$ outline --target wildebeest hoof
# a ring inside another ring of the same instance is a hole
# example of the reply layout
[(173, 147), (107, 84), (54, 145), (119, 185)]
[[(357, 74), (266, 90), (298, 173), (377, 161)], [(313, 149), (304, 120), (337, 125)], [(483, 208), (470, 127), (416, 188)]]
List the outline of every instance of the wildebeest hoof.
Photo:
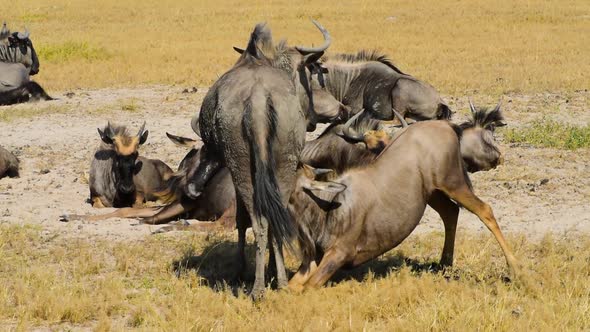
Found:
[(264, 288), (253, 288), (250, 294), (250, 298), (254, 301), (257, 302), (263, 299), (264, 297), (264, 292), (265, 292)]

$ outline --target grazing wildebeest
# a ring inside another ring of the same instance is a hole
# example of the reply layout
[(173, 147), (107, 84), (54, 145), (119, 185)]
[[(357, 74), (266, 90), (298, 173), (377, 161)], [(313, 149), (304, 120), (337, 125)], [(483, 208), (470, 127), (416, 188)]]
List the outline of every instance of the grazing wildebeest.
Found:
[(132, 137), (124, 126), (111, 127), (110, 122), (103, 130), (97, 129), (102, 141), (101, 145), (95, 153), (91, 165), (89, 181), (91, 204), (95, 207), (116, 207), (139, 206), (145, 201), (151, 201), (159, 199), (154, 194), (174, 172), (166, 164), (159, 160), (146, 158), (138, 155), (138, 147), (147, 141), (148, 134), (144, 123), (137, 134)]
[[(473, 192), (461, 155), (459, 139), (461, 128), (446, 121), (427, 121), (417, 123), (402, 130), (375, 160), (365, 166), (351, 169), (331, 182), (317, 182), (312, 171), (308, 166), (303, 167), (289, 206), (298, 223), (300, 245), (304, 254), (302, 263), (296, 275), (290, 280), (289, 287), (297, 290), (321, 286), (339, 269), (344, 266), (354, 267), (380, 255), (401, 243), (415, 228), (423, 215), (426, 205), (430, 205), (442, 218), (445, 228), (445, 241), (440, 265), (451, 265), (453, 260), (455, 232), (460, 205), (478, 216), (493, 234), (503, 251), (508, 264), (514, 273), (517, 269), (517, 261), (508, 247), (489, 205), (480, 200)], [(322, 259), (316, 266), (316, 253)]]
[(353, 112), (365, 109), (367, 114), (378, 120), (394, 120), (393, 108), (404, 117), (410, 118), (418, 121), (432, 119), (450, 119), (451, 111), (447, 104), (443, 101), (436, 89), (429, 84), (402, 72), (385, 56), (375, 51), (361, 51), (356, 54), (339, 54), (323, 58), (321, 64), (326, 70), (319, 72), (317, 79), (337, 100), (350, 107)]
[(39, 71), (39, 60), (28, 33), (14, 32), (11, 35), (4, 24), (0, 40), (7, 40), (4, 42), (0, 43), (0, 105), (8, 105), (28, 101), (32, 98), (37, 99), (51, 100), (52, 99), (43, 89), (40, 85), (35, 82), (30, 80), (30, 76), (37, 74)]
[(286, 206), (296, 180), (296, 170), (304, 143), (307, 124), (313, 112), (312, 88), (309, 82), (310, 68), (329, 46), (330, 40), (328, 32), (316, 22), (314, 22), (324, 36), (325, 44), (317, 48), (289, 47), (283, 42), (273, 45), (270, 29), (264, 24), (258, 24), (252, 33), (247, 48), (232, 69), (222, 75), (211, 88), (203, 101), (199, 117), (199, 128), (204, 145), (201, 151), (204, 155), (195, 176), (186, 190), (196, 196), (209, 178), (221, 167), (225, 166), (229, 169), (236, 191), (236, 215), (239, 238), (238, 247), (239, 254), (238, 269), (242, 270), (244, 263), (245, 230), (251, 223), (257, 244), (256, 257), (256, 276), (251, 295), (256, 298), (263, 293), (265, 285), (264, 278), (265, 254), (269, 238), (275, 258), (278, 285), (283, 288), (287, 283), (281, 246), (290, 242), (295, 233), (295, 228)]
[(0, 146), (0, 179), (6, 176), (13, 178), (15, 177), (19, 177), (19, 161), (17, 157), (12, 153), (4, 148)]

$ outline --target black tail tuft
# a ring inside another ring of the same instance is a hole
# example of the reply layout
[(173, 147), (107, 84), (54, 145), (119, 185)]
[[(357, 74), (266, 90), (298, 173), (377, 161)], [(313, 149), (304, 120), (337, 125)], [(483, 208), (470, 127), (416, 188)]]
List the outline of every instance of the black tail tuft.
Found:
[(273, 106), (269, 98), (267, 101), (267, 123), (268, 133), (265, 146), (263, 148), (266, 150), (265, 159), (262, 154), (261, 147), (254, 141), (256, 136), (253, 130), (252, 106), (247, 103), (244, 115), (244, 125), (250, 144), (253, 165), (252, 170), (252, 174), (254, 190), (254, 211), (256, 215), (265, 217), (268, 221), (270, 226), (270, 230), (277, 241), (280, 245), (286, 244), (288, 249), (292, 252), (294, 252), (291, 242), (296, 233), (296, 229), (288, 210), (283, 204), (281, 193), (275, 174), (275, 161), (272, 153), (273, 147), (273, 143), (276, 139), (277, 124), (278, 120), (276, 111)]

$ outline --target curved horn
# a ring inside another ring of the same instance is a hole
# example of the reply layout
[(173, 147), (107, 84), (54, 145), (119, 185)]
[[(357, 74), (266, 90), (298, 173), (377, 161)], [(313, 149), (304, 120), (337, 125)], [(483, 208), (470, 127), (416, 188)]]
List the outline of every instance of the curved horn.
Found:
[(469, 100), (469, 105), (470, 109), (473, 114), (476, 113), (476, 109), (472, 102), (471, 98), (467, 99)]
[(295, 49), (301, 53), (317, 53), (325, 51), (330, 46), (331, 42), (331, 37), (328, 31), (318, 22), (312, 19), (312, 23), (322, 32), (324, 39), (324, 43), (322, 46), (316, 47), (311, 47), (295, 46)]
[(17, 33), (17, 37), (22, 40), (27, 39), (30, 35), (29, 31), (25, 28), (25, 32), (23, 33), (19, 32)]
[(195, 114), (191, 120), (191, 127), (193, 130), (197, 135), (197, 136), (201, 137), (199, 123), (199, 113)]
[(392, 107), (392, 111), (395, 116), (396, 117), (397, 117), (400, 122), (402, 126), (402, 128), (404, 128), (408, 127), (408, 124), (403, 116)]
[(500, 97), (500, 98), (497, 105), (495, 107), (492, 112), (494, 112), (499, 111), (502, 103), (502, 97)]
[(352, 117), (343, 125), (342, 130), (342, 135), (344, 138), (359, 142), (364, 141), (364, 137), (363, 134), (357, 133), (355, 129), (351, 127), (360, 117), (364, 112), (364, 108), (362, 110)]
[(141, 127), (138, 132), (137, 136), (140, 137), (143, 133), (145, 128), (146, 122), (144, 121)]

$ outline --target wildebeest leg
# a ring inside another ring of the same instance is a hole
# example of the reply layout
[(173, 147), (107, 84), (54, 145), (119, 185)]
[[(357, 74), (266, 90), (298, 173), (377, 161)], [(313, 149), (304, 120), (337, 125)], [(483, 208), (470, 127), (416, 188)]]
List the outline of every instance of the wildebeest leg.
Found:
[(304, 288), (312, 288), (319, 287), (326, 283), (335, 272), (343, 266), (346, 261), (348, 255), (344, 252), (340, 250), (336, 249), (329, 249), (325, 254), (315, 272), (312, 272), (310, 277), (308, 281), (304, 284)]
[(449, 191), (445, 190), (448, 196), (460, 204), (468, 210), (478, 216), (478, 217), (492, 233), (496, 239), (504, 253), (507, 262), (513, 273), (518, 274), (518, 265), (516, 259), (509, 248), (501, 231), (494, 216), (492, 209), (489, 205), (482, 201), (471, 191), (467, 185), (464, 185), (456, 189)]
[(140, 208), (143, 206), (144, 202), (144, 195), (141, 193), (137, 192), (135, 197), (135, 201), (133, 205), (134, 208)]
[(250, 224), (250, 218), (248, 213), (243, 203), (239, 197), (236, 197), (236, 227), (238, 231), (238, 240), (236, 272), (236, 279), (243, 279), (244, 273), (246, 270), (245, 246), (246, 244), (246, 232), (247, 228)]
[(157, 214), (150, 216), (141, 220), (140, 223), (153, 225), (162, 224), (167, 222), (171, 219), (183, 213), (187, 210), (182, 204), (181, 202), (175, 202), (175, 203), (168, 205), (161, 209)]
[(107, 201), (101, 196), (96, 196), (91, 198), (93, 208), (105, 208), (106, 206), (106, 204), (104, 204), (104, 201)]
[(459, 207), (454, 203), (443, 193), (439, 191), (435, 191), (428, 202), (428, 203), (440, 216), (444, 224), (445, 230), (445, 238), (444, 245), (440, 262), (440, 265), (445, 266), (450, 266), (453, 264), (454, 248), (456, 229), (459, 212)]
[[(286, 288), (288, 284), (288, 281), (284, 264), (284, 259), (282, 247), (274, 237), (269, 232), (269, 242), (272, 248), (271, 254), (274, 259), (274, 263), (276, 272), (278, 287), (279, 289)], [(269, 259), (269, 267), (272, 263)]]
[(269, 222), (264, 216), (257, 216), (252, 212), (249, 217), (252, 221), (252, 228), (254, 233), (256, 244), (255, 281), (250, 295), (255, 299), (260, 299), (264, 293), (265, 285), (265, 276), (266, 250), (268, 243)]
[(74, 214), (70, 215), (64, 215), (60, 217), (62, 221), (82, 220), (87, 221), (94, 221), (103, 220), (111, 218), (136, 218), (153, 216), (163, 209), (162, 207), (133, 208), (128, 207), (126, 208), (121, 208), (109, 213), (98, 215), (78, 215)]
[(310, 260), (305, 258), (295, 275), (291, 279), (288, 284), (288, 289), (298, 292), (302, 291), (304, 287), (303, 285), (309, 280), (310, 276), (314, 273), (317, 268), (317, 265), (314, 259)]

